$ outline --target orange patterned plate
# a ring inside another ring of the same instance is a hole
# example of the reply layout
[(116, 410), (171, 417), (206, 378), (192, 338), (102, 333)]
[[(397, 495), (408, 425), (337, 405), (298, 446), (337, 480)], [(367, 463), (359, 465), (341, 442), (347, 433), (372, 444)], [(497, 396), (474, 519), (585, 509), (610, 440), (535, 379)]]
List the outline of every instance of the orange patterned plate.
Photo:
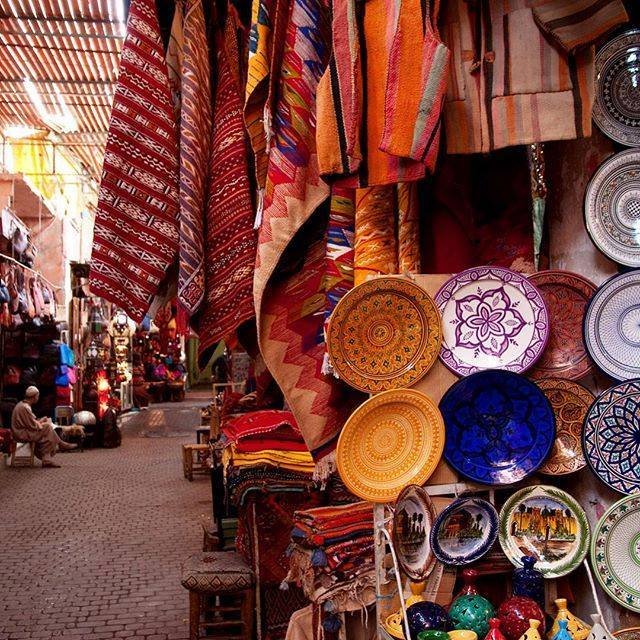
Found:
[(556, 421), (556, 437), (551, 454), (537, 471), (550, 475), (562, 475), (575, 472), (585, 467), (586, 463), (582, 448), (582, 433), (584, 420), (595, 397), (590, 391), (578, 383), (558, 378), (549, 378), (536, 381), (537, 386), (542, 390), (552, 406)]
[(345, 295), (337, 305), (330, 319), (327, 335), (328, 350), (335, 373), (344, 381), (359, 390), (374, 393), (395, 388), (408, 387), (424, 376), (437, 359), (441, 343), (441, 325), (439, 312), (432, 298), (419, 286), (410, 280), (394, 277), (381, 277), (364, 282)]
[(441, 459), (445, 441), (444, 423), (437, 405), (423, 393), (408, 388), (382, 392), (363, 403), (349, 418), (343, 428), (337, 444), (337, 467), (342, 480), (348, 489), (363, 500), (377, 503), (394, 502), (400, 491), (408, 484), (423, 485), (433, 472)]

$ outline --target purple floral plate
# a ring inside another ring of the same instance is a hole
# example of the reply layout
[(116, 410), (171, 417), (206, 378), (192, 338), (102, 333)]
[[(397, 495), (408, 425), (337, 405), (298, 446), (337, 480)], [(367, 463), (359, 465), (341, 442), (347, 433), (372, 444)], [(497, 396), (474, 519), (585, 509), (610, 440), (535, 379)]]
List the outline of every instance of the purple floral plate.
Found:
[(549, 322), (547, 308), (542, 296), (536, 287), (523, 275), (505, 268), (484, 266), (466, 270), (449, 279), (438, 291), (435, 301), (442, 315), (443, 339), (440, 358), (455, 374), (466, 376), (484, 369), (501, 369), (521, 373), (531, 367), (543, 353), (549, 337)]

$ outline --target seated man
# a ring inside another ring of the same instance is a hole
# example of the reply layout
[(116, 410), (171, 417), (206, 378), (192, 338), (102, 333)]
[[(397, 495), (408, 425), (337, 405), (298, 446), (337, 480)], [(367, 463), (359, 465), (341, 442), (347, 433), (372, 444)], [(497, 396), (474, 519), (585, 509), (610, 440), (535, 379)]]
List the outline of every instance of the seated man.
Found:
[(52, 421), (46, 417), (37, 419), (32, 408), (39, 400), (39, 391), (37, 387), (31, 386), (26, 389), (24, 400), (18, 403), (12, 411), (11, 427), (13, 438), (18, 442), (36, 442), (35, 454), (42, 462), (42, 467), (57, 468), (61, 466), (52, 460), (58, 448), (65, 450), (75, 449), (77, 445), (63, 442), (56, 433)]

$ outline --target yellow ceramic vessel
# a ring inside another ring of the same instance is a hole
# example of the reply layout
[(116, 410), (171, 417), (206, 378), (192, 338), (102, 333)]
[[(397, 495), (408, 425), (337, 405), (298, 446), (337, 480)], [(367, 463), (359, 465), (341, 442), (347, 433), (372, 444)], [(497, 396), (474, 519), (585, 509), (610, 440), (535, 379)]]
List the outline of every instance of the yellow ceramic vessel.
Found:
[(453, 630), (448, 633), (450, 640), (478, 640), (477, 633), (471, 630)]
[(530, 628), (521, 636), (519, 640), (542, 640), (539, 630), (540, 625), (541, 621), (537, 619), (529, 619)]
[(551, 640), (559, 630), (559, 620), (564, 619), (568, 620), (568, 630), (574, 640), (586, 640), (589, 634), (590, 626), (570, 612), (567, 606), (567, 600), (563, 598), (554, 600), (558, 610), (553, 625), (547, 635), (547, 639)]

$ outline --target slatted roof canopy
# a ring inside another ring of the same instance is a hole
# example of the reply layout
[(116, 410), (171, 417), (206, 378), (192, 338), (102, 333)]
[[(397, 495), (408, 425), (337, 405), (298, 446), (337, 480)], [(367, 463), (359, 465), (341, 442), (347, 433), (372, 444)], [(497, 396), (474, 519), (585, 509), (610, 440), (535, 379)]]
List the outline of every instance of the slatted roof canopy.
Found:
[[(101, 164), (124, 29), (124, 0), (0, 0), (0, 131), (8, 127), (19, 125), (56, 131), (58, 141), (80, 160), (88, 174), (97, 179), (101, 170)], [(51, 120), (42, 115), (43, 110), (62, 117), (66, 108), (75, 121), (73, 128), (51, 126)], [(35, 103), (34, 95), (25, 80), (30, 80), (41, 101), (40, 110)]]

